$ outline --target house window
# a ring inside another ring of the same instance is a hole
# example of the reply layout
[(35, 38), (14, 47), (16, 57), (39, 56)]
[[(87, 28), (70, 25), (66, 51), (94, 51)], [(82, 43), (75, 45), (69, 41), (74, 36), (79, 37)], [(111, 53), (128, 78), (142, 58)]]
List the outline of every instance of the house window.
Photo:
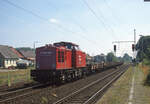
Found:
[(10, 64), (10, 60), (9, 59), (7, 60), (8, 64)]
[(8, 64), (8, 60), (6, 58), (6, 64)]

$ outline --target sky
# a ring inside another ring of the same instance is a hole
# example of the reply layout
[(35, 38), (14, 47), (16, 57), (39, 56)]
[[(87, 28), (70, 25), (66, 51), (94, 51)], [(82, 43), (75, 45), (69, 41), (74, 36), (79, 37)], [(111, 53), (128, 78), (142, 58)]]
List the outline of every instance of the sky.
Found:
[[(67, 41), (72, 42), (78, 44), (83, 51), (91, 55), (96, 55), (102, 53), (106, 54), (109, 52), (113, 51), (113, 46), (112, 41), (134, 41), (134, 34), (133, 30), (136, 29), (136, 36), (137, 42), (140, 34), (145, 36), (150, 34), (150, 2), (145, 2), (142, 0), (0, 0), (0, 45), (7, 45), (15, 47), (33, 47), (35, 42), (36, 47), (42, 46), (46, 44), (51, 44), (55, 42), (63, 41)], [(117, 45), (117, 56), (122, 56), (125, 52), (131, 55), (133, 54), (131, 50), (132, 43), (122, 43), (124, 44)]]

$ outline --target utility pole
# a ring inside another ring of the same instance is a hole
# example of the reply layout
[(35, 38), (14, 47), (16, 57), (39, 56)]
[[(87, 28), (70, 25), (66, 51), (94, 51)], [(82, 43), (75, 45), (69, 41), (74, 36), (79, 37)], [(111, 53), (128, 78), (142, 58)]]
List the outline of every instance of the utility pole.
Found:
[(134, 29), (134, 44), (136, 44), (136, 29)]
[[(136, 42), (136, 29), (134, 29), (134, 48), (135, 48)], [(135, 55), (135, 51), (133, 51), (133, 57), (135, 61), (136, 56)], [(134, 49), (134, 50), (135, 50), (135, 49)]]
[[(41, 43), (38, 41), (34, 41), (33, 44), (34, 52), (36, 58), (36, 43)], [(36, 60), (34, 60), (34, 68), (36, 68), (36, 64), (35, 66), (36, 63)]]

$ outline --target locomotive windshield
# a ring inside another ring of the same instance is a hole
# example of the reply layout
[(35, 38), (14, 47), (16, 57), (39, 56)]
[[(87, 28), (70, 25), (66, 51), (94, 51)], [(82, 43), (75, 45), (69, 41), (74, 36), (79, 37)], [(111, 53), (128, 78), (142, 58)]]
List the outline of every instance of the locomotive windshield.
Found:
[(59, 43), (54, 43), (54, 46), (58, 47), (63, 46), (67, 48), (67, 49), (71, 49), (72, 51), (72, 49), (79, 50), (80, 50), (79, 46), (73, 43), (69, 42), (57, 42)]

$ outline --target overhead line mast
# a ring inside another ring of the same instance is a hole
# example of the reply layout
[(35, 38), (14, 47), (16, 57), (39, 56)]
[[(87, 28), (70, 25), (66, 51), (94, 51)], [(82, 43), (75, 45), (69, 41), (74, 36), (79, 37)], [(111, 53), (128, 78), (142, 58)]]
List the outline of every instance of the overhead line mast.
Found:
[[(115, 41), (111, 42), (114, 44), (115, 43), (119, 44), (122, 43), (135, 43), (133, 44), (132, 45), (133, 56), (134, 60), (136, 56), (135, 55), (135, 51), (136, 39), (136, 29), (134, 29), (134, 41)], [(116, 49), (117, 51), (116, 46), (116, 45), (114, 45), (114, 51), (116, 55)]]

